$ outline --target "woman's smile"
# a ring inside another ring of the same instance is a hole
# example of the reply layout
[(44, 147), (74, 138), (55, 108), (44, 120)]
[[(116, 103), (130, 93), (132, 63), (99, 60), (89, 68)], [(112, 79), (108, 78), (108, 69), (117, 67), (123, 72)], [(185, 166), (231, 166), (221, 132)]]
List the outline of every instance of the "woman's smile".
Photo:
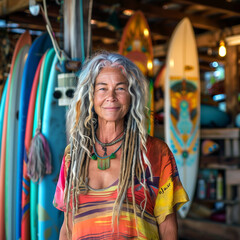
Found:
[(102, 107), (105, 109), (110, 111), (113, 110), (111, 111), (115, 111), (121, 108), (119, 107)]

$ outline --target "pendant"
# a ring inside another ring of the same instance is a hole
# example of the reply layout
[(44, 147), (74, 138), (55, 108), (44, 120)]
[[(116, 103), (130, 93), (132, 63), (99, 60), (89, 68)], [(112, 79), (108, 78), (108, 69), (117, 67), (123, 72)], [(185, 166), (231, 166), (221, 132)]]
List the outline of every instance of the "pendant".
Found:
[(114, 159), (116, 158), (116, 154), (114, 153), (113, 153), (109, 156), (106, 158), (102, 158), (98, 157), (94, 152), (91, 156), (91, 157), (93, 160), (97, 160), (98, 164), (98, 169), (102, 170), (106, 170), (106, 169), (110, 168), (110, 159)]
[(105, 170), (109, 168), (110, 166), (110, 161), (109, 157), (105, 159), (99, 159), (101, 158), (96, 159), (98, 160), (98, 169), (103, 170)]

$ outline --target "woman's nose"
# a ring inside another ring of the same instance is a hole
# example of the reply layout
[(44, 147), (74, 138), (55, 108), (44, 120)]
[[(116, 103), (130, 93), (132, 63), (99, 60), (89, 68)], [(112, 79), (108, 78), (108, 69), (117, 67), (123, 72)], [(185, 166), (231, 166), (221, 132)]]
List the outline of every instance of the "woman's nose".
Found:
[(116, 101), (116, 94), (114, 90), (109, 90), (107, 98), (108, 101)]

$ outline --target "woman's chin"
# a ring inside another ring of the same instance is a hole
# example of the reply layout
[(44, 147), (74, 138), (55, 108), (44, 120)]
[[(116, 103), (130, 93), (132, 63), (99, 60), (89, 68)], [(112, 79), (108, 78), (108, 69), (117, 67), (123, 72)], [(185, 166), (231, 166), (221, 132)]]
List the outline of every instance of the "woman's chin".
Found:
[(114, 122), (112, 123), (124, 122), (124, 118), (120, 118), (115, 116), (109, 117), (111, 116), (108, 117), (104, 116), (106, 117), (100, 119), (104, 122)]

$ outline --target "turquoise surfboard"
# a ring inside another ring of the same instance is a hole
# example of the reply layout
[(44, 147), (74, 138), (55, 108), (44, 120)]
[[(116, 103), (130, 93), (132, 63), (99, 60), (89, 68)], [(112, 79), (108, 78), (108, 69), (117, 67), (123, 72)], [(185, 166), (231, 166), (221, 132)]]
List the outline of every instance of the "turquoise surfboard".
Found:
[(10, 87), (9, 104), (8, 113), (8, 117), (6, 145), (6, 154), (5, 177), (5, 213), (6, 229), (6, 233), (7, 239), (16, 239), (16, 227), (15, 223), (16, 213), (16, 202), (17, 200), (16, 195), (17, 173), (17, 168), (16, 164), (18, 139), (18, 118), (19, 106), (20, 88), (22, 80), (22, 76), (25, 63), (29, 49), (29, 45), (25, 45), (19, 52), (17, 56), (13, 71), (12, 79)]
[(61, 162), (66, 144), (65, 121), (66, 108), (58, 105), (58, 100), (53, 97), (55, 87), (57, 87), (57, 77), (58, 73), (55, 68), (57, 61), (57, 57), (56, 55), (52, 64), (49, 80), (47, 88), (46, 97), (44, 106), (42, 126), (42, 133), (46, 138), (49, 144), (52, 160), (52, 168), (53, 170), (51, 174), (44, 177), (39, 184), (38, 205), (39, 221), (38, 219), (39, 240), (53, 240), (59, 238), (59, 233), (63, 220), (63, 213), (55, 208), (52, 203), (57, 182), (58, 176), (60, 169)]
[[(41, 69), (39, 83), (36, 100), (34, 117), (33, 132), (33, 136), (34, 138), (37, 127), (38, 119), (42, 119), (43, 112), (45, 100), (47, 86), (51, 67), (52, 61), (53, 63), (54, 53), (55, 55), (53, 47), (45, 53), (46, 55), (44, 60), (43, 61)], [(30, 190), (30, 219), (31, 239), (33, 240), (37, 240), (38, 238), (38, 215), (37, 211), (38, 207), (38, 182), (35, 182), (31, 181)], [(42, 85), (39, 84), (42, 82)], [(40, 100), (40, 104), (39, 106), (39, 102)], [(40, 116), (37, 115), (40, 114)]]
[(228, 113), (221, 111), (218, 107), (204, 104), (201, 104), (201, 114), (200, 121), (201, 127), (210, 128), (222, 128), (227, 127), (228, 123), (229, 125), (231, 121), (231, 119)]

